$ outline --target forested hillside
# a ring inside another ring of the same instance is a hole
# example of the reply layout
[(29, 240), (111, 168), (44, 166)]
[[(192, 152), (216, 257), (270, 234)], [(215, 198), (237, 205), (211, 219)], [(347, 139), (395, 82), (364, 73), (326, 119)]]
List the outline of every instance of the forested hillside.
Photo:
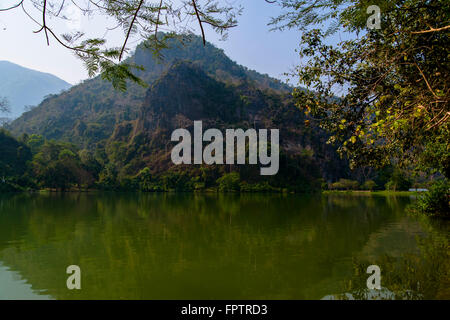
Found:
[[(72, 142), (83, 147), (93, 148), (95, 144), (107, 139), (113, 132), (115, 125), (123, 121), (135, 120), (147, 90), (148, 89), (133, 83), (129, 84), (126, 92), (114, 90), (111, 83), (96, 77), (73, 87), (62, 94), (49, 96), (36, 108), (26, 113), (7, 127), (14, 135), (19, 136), (24, 133), (31, 134), (40, 134), (49, 139), (60, 139)], [(200, 37), (190, 35), (183, 44), (173, 41), (170, 48), (162, 50), (162, 60), (156, 58), (144, 43), (138, 46), (134, 54), (127, 61), (144, 67), (145, 71), (140, 71), (136, 73), (146, 83), (150, 85), (164, 73), (171, 65), (179, 60), (188, 60), (196, 63), (208, 74), (221, 81), (231, 83), (238, 83), (247, 81), (254, 82), (258, 88), (270, 88), (282, 91), (291, 91), (290, 87), (277, 80), (250, 70), (237, 64), (227, 57), (222, 50), (209, 43), (204, 46)]]
[[(50, 96), (38, 106), (9, 125), (8, 129), (24, 142), (42, 139), (40, 148), (34, 148), (36, 155), (29, 176), (41, 175), (35, 185), (56, 187), (49, 176), (58, 176), (58, 165), (52, 174), (46, 173), (45, 162), (59, 161), (73, 157), (72, 175), (66, 175), (72, 170), (65, 166), (65, 177), (75, 185), (91, 187), (157, 190), (179, 189), (190, 190), (217, 187), (221, 177), (234, 181), (227, 189), (244, 189), (253, 184), (268, 190), (287, 188), (298, 191), (308, 191), (320, 189), (322, 183), (349, 176), (349, 170), (345, 160), (341, 160), (333, 148), (326, 144), (327, 135), (315, 125), (309, 125), (304, 113), (294, 106), (290, 87), (277, 80), (250, 70), (233, 62), (219, 49), (210, 44), (203, 46), (201, 38), (193, 36), (183, 45), (174, 43), (172, 48), (162, 50), (163, 60), (158, 61), (142, 43), (128, 60), (145, 68), (137, 75), (149, 85), (145, 88), (131, 83), (126, 92), (114, 90), (111, 84), (98, 77), (84, 82), (59, 95)], [(235, 166), (174, 166), (170, 159), (170, 152), (174, 144), (170, 142), (171, 132), (179, 127), (191, 130), (194, 120), (202, 120), (205, 128), (217, 128), (223, 131), (227, 128), (258, 129), (265, 128), (280, 129), (280, 172), (274, 177), (260, 177), (258, 165)], [(74, 145), (61, 148), (47, 141), (52, 139)], [(151, 176), (152, 182), (141, 182), (143, 173)], [(91, 164), (95, 163), (94, 168), (89, 168), (82, 158)], [(60, 184), (64, 188), (71, 186), (69, 182)], [(77, 180), (81, 173), (87, 180)], [(48, 151), (41, 152), (45, 145)], [(48, 159), (48, 153), (55, 155)]]

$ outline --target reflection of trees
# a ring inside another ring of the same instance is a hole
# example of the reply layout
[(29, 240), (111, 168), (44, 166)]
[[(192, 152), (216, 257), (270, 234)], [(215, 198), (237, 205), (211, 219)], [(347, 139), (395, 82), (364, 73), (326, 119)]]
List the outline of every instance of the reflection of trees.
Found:
[(390, 251), (375, 258), (376, 260), (367, 261), (364, 257), (355, 259), (353, 263), (354, 273), (353, 279), (344, 286), (346, 292), (353, 292), (357, 298), (363, 298), (366, 291), (366, 281), (367, 275), (365, 272), (367, 266), (375, 263), (381, 267), (382, 271), (382, 285), (394, 293), (396, 299), (450, 299), (450, 263), (449, 240), (450, 225), (448, 221), (438, 220), (431, 220), (426, 217), (422, 216), (418, 218), (421, 228), (427, 235), (417, 236), (418, 250), (398, 255), (393, 255)]
[[(12, 198), (0, 198), (0, 259), (19, 272), (38, 289), (47, 289), (48, 293), (58, 298), (145, 298), (149, 299), (186, 298), (319, 298), (338, 289), (338, 281), (350, 273), (350, 257), (361, 250), (368, 240), (371, 234), (393, 219), (394, 212), (382, 198), (368, 199), (353, 197), (344, 200), (308, 196), (233, 194), (63, 194), (59, 195), (19, 195)], [(65, 287), (65, 268), (71, 264), (78, 264), (82, 268), (84, 285), (80, 292), (68, 291)]]

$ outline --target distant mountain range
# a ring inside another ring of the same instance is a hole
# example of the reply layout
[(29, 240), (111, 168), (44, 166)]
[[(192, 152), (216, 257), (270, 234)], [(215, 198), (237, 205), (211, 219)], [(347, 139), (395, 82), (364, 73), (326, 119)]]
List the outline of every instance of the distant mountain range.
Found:
[(10, 113), (0, 115), (2, 117), (7, 117), (13, 119), (18, 117), (26, 110), (28, 106), (36, 106), (41, 103), (46, 95), (59, 93), (63, 90), (69, 89), (72, 85), (53, 75), (26, 68), (7, 61), (0, 61), (0, 97), (6, 97), (9, 102), (10, 109)]
[[(192, 36), (182, 44), (172, 43), (169, 49), (162, 50), (163, 61), (158, 61), (142, 43), (128, 61), (144, 66), (145, 70), (136, 74), (148, 84), (147, 89), (131, 83), (126, 92), (117, 91), (107, 82), (98, 77), (83, 82), (60, 94), (49, 96), (37, 106), (6, 126), (16, 137), (25, 134), (40, 134), (46, 138), (71, 142), (84, 149), (102, 156), (102, 162), (113, 168), (119, 178), (134, 175), (144, 168), (149, 168), (154, 173), (159, 174), (174, 169), (170, 159), (170, 133), (177, 128), (185, 128), (192, 131), (194, 120), (202, 120), (205, 128), (280, 128), (281, 159), (279, 179), (287, 180), (274, 182), (279, 185), (292, 184), (305, 185), (321, 176), (327, 180), (333, 180), (346, 175), (349, 166), (338, 157), (334, 148), (326, 144), (327, 136), (319, 127), (305, 125), (306, 115), (293, 105), (291, 94), (293, 88), (278, 80), (239, 65), (227, 57), (222, 50), (209, 43), (204, 46), (200, 37)], [(255, 168), (241, 169), (241, 175), (251, 177)]]

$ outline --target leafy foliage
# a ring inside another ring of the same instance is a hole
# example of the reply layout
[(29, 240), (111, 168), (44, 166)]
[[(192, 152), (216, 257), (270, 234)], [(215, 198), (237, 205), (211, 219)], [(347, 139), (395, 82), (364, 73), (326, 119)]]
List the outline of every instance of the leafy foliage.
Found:
[(0, 128), (0, 144), (2, 149), (0, 153), (0, 179), (4, 180), (9, 177), (18, 176), (23, 174), (26, 170), (27, 161), (31, 160), (31, 153), (29, 148), (25, 144), (18, 141), (10, 135), (4, 130)]
[(221, 178), (220, 177), (217, 181), (219, 188), (220, 191), (239, 191), (240, 189), (240, 177), (239, 173), (235, 172), (234, 172), (223, 175)]
[(371, 191), (375, 189), (377, 186), (377, 185), (374, 181), (369, 179), (370, 180), (365, 181), (363, 185), (360, 187), (364, 190), (368, 190)]
[[(449, 48), (448, 25), (450, 8), (448, 1), (433, 0), (429, 1), (413, 0), (383, 1), (305, 1), (287, 0), (280, 3), (291, 12), (272, 21), (277, 27), (299, 28), (306, 31), (303, 35), (299, 54), (308, 61), (306, 65), (299, 66), (296, 73), (301, 83), (314, 91), (296, 90), (294, 94), (297, 101), (297, 105), (320, 121), (321, 126), (332, 132), (329, 142), (337, 144), (340, 152), (349, 156), (352, 167), (363, 165), (378, 166), (389, 165), (394, 158), (398, 165), (417, 165), (418, 160), (422, 160), (424, 149), (433, 150), (434, 141), (440, 141), (440, 154), (427, 153), (427, 159), (434, 158), (422, 164), (448, 174), (449, 134), (450, 115), (449, 104)], [(360, 34), (359, 38), (354, 37), (335, 46), (326, 44), (327, 35), (336, 30), (324, 33), (318, 29), (313, 29), (316, 24), (325, 21), (345, 32), (355, 32)], [(366, 10), (369, 5), (378, 5), (381, 9), (381, 29), (366, 30), (367, 15)], [(339, 90), (343, 95), (336, 99)]]
[(340, 180), (336, 182), (331, 184), (330, 189), (339, 190), (357, 190), (359, 186), (359, 184), (357, 181), (346, 179), (340, 179)]
[(406, 191), (410, 188), (412, 184), (410, 180), (405, 175), (401, 170), (397, 169), (395, 170), (394, 170), (392, 175), (390, 179), (386, 184), (385, 186), (386, 190), (401, 191)]
[(422, 194), (419, 198), (415, 207), (415, 209), (429, 216), (433, 217), (437, 217), (449, 219), (450, 217), (450, 184), (445, 180), (440, 180), (433, 185), (428, 192)]

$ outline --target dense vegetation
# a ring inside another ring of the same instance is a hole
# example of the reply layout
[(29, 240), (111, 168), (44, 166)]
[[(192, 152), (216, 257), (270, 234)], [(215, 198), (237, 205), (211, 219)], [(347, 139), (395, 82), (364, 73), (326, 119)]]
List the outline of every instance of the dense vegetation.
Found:
[(300, 155), (294, 156), (282, 152), (280, 156), (280, 171), (276, 176), (264, 177), (259, 175), (259, 166), (253, 165), (228, 166), (214, 165), (177, 166), (165, 167), (160, 170), (152, 170), (147, 166), (134, 172), (122, 165), (119, 159), (124, 156), (118, 147), (109, 154), (103, 149), (93, 151), (82, 149), (71, 143), (46, 140), (41, 136), (34, 134), (30, 135), (24, 134), (18, 141), (4, 130), (0, 132), (0, 143), (4, 148), (0, 156), (0, 192), (49, 189), (54, 191), (85, 190), (90, 189), (124, 191), (163, 192), (172, 191), (231, 192), (310, 192), (322, 190), (365, 190), (370, 191), (388, 189), (395, 185), (394, 190), (407, 190), (412, 184), (412, 179), (405, 174), (391, 168), (378, 172), (374, 181), (370, 179), (358, 181), (342, 178), (333, 183), (327, 183), (321, 176), (320, 169), (313, 158), (305, 152)]
[[(402, 190), (423, 185), (427, 180), (441, 180), (449, 175), (449, 162), (448, 55), (448, 3), (440, 0), (358, 1), (293, 1), (277, 1), (287, 12), (271, 22), (276, 29), (299, 28), (303, 34), (299, 53), (308, 64), (299, 66), (294, 75), (300, 79), (299, 84), (310, 89), (294, 88), (293, 99), (286, 95), (292, 89), (274, 80), (235, 64), (219, 50), (206, 42), (204, 36), (186, 35), (181, 46), (179, 35), (154, 32), (120, 68), (101, 61), (104, 57), (117, 58), (119, 51), (98, 51), (103, 57), (93, 57), (94, 49), (104, 43), (100, 40), (84, 43), (82, 48), (88, 50), (83, 58), (92, 74), (102, 71), (102, 76), (88, 81), (58, 96), (49, 97), (37, 108), (27, 113), (8, 127), (17, 136), (26, 133), (73, 143), (83, 151), (93, 155), (102, 170), (93, 173), (92, 180), (107, 188), (139, 189), (139, 174), (147, 168), (155, 184), (150, 190), (194, 190), (213, 186), (224, 191), (251, 190), (253, 184), (264, 190), (291, 188), (295, 190), (333, 189)], [(214, 176), (202, 181), (196, 168), (174, 168), (168, 165), (168, 134), (180, 118), (184, 120), (186, 129), (192, 120), (209, 120), (209, 127), (283, 127), (283, 149), (285, 174), (269, 181), (251, 177), (251, 170), (244, 167), (215, 169)], [(380, 28), (367, 29), (367, 6), (377, 4), (382, 10)], [(228, 16), (226, 20), (217, 20), (217, 31), (222, 32), (233, 25), (235, 11), (217, 10), (208, 13)], [(360, 34), (336, 45), (330, 45), (327, 37), (338, 31)], [(75, 166), (77, 155), (73, 152), (60, 157)], [(338, 160), (333, 149), (324, 145), (325, 140), (334, 145), (345, 160)], [(162, 63), (149, 54), (148, 48), (164, 59)], [(129, 66), (140, 66), (134, 75), (129, 74)], [(328, 23), (329, 29), (316, 29), (320, 23)], [(126, 92), (113, 91), (111, 87), (128, 88)], [(39, 173), (36, 177), (41, 183), (47, 175)], [(116, 6), (113, 11), (120, 17), (121, 7)], [(164, 8), (155, 8), (158, 19)], [(198, 100), (204, 109), (194, 110)], [(180, 103), (187, 112), (175, 109)], [(124, 83), (127, 78), (138, 84)], [(292, 111), (295, 104), (302, 112)], [(154, 20), (145, 21), (155, 27)], [(197, 12), (194, 0), (191, 9)], [(79, 187), (83, 182), (72, 182)], [(212, 18), (205, 13), (204, 19)]]
[[(37, 188), (67, 189), (72, 188), (99, 188), (117, 190), (165, 191), (170, 190), (202, 190), (213, 188), (224, 191), (277, 191), (288, 190), (304, 192), (318, 190), (324, 182), (348, 177), (350, 173), (346, 161), (340, 159), (333, 148), (325, 143), (328, 135), (317, 127), (301, 125), (305, 115), (294, 106), (289, 92), (291, 88), (269, 77), (247, 69), (234, 63), (220, 50), (210, 44), (203, 46), (201, 38), (190, 35), (190, 41), (184, 46), (176, 46), (162, 51), (165, 57), (164, 63), (160, 64), (142, 44), (130, 59), (146, 68), (138, 75), (148, 83), (147, 89), (131, 84), (126, 93), (114, 91), (109, 83), (97, 78), (85, 82), (59, 95), (50, 96), (38, 106), (7, 126), (24, 143), (29, 145), (33, 152), (33, 158), (27, 175), (35, 184), (28, 185)], [(203, 120), (205, 130), (209, 127), (222, 129), (233, 128), (279, 128), (281, 148), (279, 175), (268, 180), (259, 176), (259, 166), (202, 166), (174, 167), (170, 159), (170, 133), (177, 128), (192, 129), (193, 120)], [(227, 174), (237, 178), (238, 183), (229, 188)]]
[(18, 141), (2, 130), (0, 136), (0, 142), (4, 148), (0, 160), (1, 184), (2, 192), (11, 191), (47, 189), (64, 191), (68, 190), (95, 189), (130, 191), (140, 190), (149, 192), (164, 191), (238, 191), (248, 192), (253, 191), (261, 192), (274, 191), (278, 192), (287, 191), (307, 192), (317, 190), (320, 186), (320, 174), (310, 158), (304, 157), (284, 159), (288, 166), (282, 166), (278, 176), (261, 181), (256, 173), (260, 169), (249, 165), (235, 168), (230, 173), (225, 166), (212, 166), (174, 167), (154, 174), (147, 166), (135, 174), (127, 175), (120, 175), (122, 169), (107, 157), (103, 149), (93, 152), (86, 150), (79, 150), (74, 144), (45, 139), (38, 135), (25, 135)]
[[(306, 63), (297, 67), (295, 74), (300, 84), (312, 90), (296, 90), (294, 94), (297, 106), (314, 117), (321, 127), (330, 132), (330, 142), (337, 146), (339, 153), (347, 155), (352, 167), (368, 166), (378, 168), (392, 165), (408, 170), (418, 170), (450, 178), (450, 110), (449, 106), (450, 92), (450, 53), (449, 30), (450, 5), (448, 1), (436, 0), (396, 0), (358, 1), (354, 0), (316, 1), (291, 0), (279, 2), (288, 12), (272, 21), (273, 25), (279, 28), (298, 28), (303, 32), (299, 53)], [(370, 28), (368, 9), (370, 5), (376, 5), (380, 10), (378, 27)], [(328, 36), (338, 31), (358, 35), (334, 45)], [(327, 24), (330, 28), (318, 28), (318, 24)], [(337, 100), (336, 92), (341, 93)]]
[[(170, 49), (163, 50), (165, 61), (162, 65), (141, 44), (130, 59), (146, 68), (138, 75), (148, 83), (148, 89), (131, 84), (126, 92), (114, 91), (109, 83), (97, 78), (85, 82), (59, 95), (49, 96), (38, 106), (7, 126), (20, 140), (15, 142), (31, 152), (20, 171), (6, 173), (9, 190), (46, 188), (55, 190), (86, 189), (160, 191), (283, 192), (308, 192), (320, 190), (406, 190), (410, 187), (425, 186), (428, 180), (392, 165), (376, 171), (366, 168), (351, 171), (345, 159), (340, 159), (334, 148), (326, 143), (329, 136), (296, 107), (289, 92), (291, 88), (271, 78), (246, 69), (233, 62), (220, 50), (209, 44), (204, 47), (201, 38), (190, 35), (190, 41), (184, 46), (175, 45)], [(193, 120), (203, 120), (205, 130), (209, 127), (221, 129), (232, 128), (280, 128), (280, 171), (275, 177), (260, 177), (258, 165), (210, 166), (174, 166), (170, 159), (170, 152), (174, 143), (170, 143), (170, 135), (174, 129), (182, 127), (192, 130)]]

